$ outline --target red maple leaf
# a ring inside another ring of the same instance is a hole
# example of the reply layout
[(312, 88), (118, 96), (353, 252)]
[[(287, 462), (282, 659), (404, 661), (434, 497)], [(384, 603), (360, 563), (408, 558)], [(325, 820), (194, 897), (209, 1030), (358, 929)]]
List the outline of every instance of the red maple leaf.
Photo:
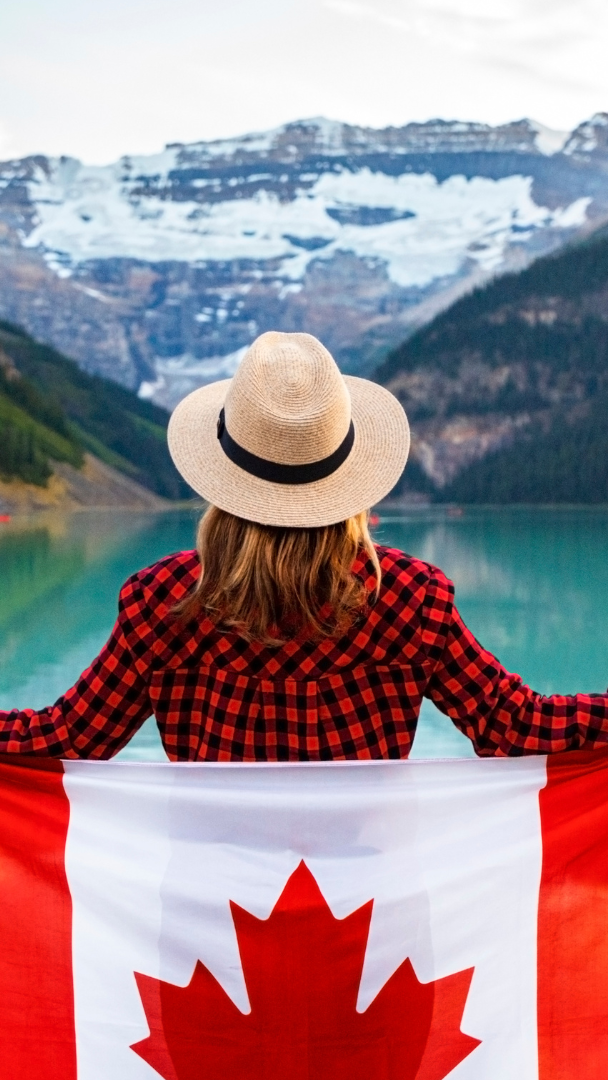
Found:
[(427, 1080), (441, 1080), (480, 1043), (459, 1030), (473, 972), (473, 968), (424, 984), (419, 983), (409, 959), (403, 962), (364, 1012), (355, 1011), (370, 923), (373, 900), (341, 920), (333, 916), (311, 872), (302, 862), (291, 876), (269, 918), (262, 921), (231, 901), (231, 907), (251, 1009), (246, 1015), (239, 1010), (207, 968), (199, 960), (189, 984), (184, 988), (137, 973), (136, 978), (151, 1034), (131, 1048), (166, 1080)]

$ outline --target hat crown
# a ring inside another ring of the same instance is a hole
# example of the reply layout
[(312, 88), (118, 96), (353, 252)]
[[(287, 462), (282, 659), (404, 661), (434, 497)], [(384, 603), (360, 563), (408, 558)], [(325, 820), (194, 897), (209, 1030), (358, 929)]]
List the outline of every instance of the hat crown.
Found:
[(267, 332), (258, 337), (246, 354), (230, 385), (225, 402), (225, 423), (230, 436), (243, 448), (260, 458), (286, 465), (302, 465), (322, 460), (335, 452), (347, 435), (351, 420), (351, 401), (347, 386), (332, 356), (317, 339), (310, 334)]

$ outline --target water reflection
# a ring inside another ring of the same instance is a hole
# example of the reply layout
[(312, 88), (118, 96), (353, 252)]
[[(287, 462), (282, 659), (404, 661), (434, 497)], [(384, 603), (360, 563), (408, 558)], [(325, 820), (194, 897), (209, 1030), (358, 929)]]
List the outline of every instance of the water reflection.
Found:
[[(606, 625), (608, 606), (608, 511), (595, 509), (543, 511), (523, 510), (467, 511), (461, 518), (450, 518), (442, 508), (381, 520), (376, 538), (442, 567), (456, 583), (458, 605), (467, 623), (482, 642), (542, 693), (604, 690), (608, 681), (608, 645)], [(115, 618), (117, 590), (130, 573), (167, 553), (192, 546), (196, 519), (195, 513), (137, 514), (112, 512), (54, 516), (0, 526), (0, 708), (40, 706), (50, 703), (77, 678), (104, 642)], [(471, 754), (470, 744), (431, 706), (426, 704), (415, 746), (416, 757)], [(148, 724), (122, 754), (134, 758), (163, 756), (153, 724)]]
[(172, 551), (193, 546), (195, 518), (192, 514), (85, 513), (14, 522), (0, 529), (0, 707), (40, 707), (55, 700), (80, 674), (105, 642), (115, 618), (117, 594), (122, 582), (135, 570)]

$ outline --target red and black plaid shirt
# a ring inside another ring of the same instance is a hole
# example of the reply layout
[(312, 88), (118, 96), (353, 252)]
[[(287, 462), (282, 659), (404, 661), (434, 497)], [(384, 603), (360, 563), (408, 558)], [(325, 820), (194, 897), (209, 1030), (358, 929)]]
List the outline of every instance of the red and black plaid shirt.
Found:
[[(53, 705), (41, 710), (0, 712), (0, 751), (78, 758), (109, 758), (122, 748), (147, 717), (154, 713), (168, 757), (175, 761), (212, 760), (237, 761), (405, 758), (410, 753), (423, 695), (429, 698), (471, 739), (478, 755), (518, 755), (593, 747), (608, 742), (608, 694), (541, 697), (482, 648), (462, 622), (455, 607), (453, 586), (439, 569), (399, 552), (379, 547), (383, 578), (379, 597), (345, 637), (314, 642), (298, 639), (274, 649), (245, 641), (236, 634), (219, 630), (206, 618), (182, 628), (170, 612), (192, 587), (200, 574), (196, 552), (173, 554), (131, 577), (121, 590), (118, 619), (108, 643), (75, 685)], [(374, 586), (373, 567), (361, 559), (354, 568), (371, 592)]]

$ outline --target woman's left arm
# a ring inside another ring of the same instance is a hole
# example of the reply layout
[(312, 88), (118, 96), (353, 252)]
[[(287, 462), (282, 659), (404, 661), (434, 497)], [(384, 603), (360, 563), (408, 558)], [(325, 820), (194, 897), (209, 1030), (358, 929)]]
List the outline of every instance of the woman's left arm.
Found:
[(481, 756), (514, 756), (551, 753), (571, 749), (592, 749), (608, 744), (608, 694), (541, 695), (525, 684), (519, 675), (509, 673), (489, 651), (483, 648), (463, 622), (453, 602), (453, 584), (439, 573), (430, 586), (426, 604), (436, 631), (433, 643), (441, 643), (434, 669), (425, 693), (473, 743), (476, 753)]
[(136, 666), (126, 639), (120, 616), (108, 641), (97, 657), (74, 685), (53, 705), (40, 710), (25, 709), (0, 712), (0, 752), (71, 758), (107, 759), (117, 753), (152, 713), (148, 692), (148, 682), (141, 673), (141, 665)]

